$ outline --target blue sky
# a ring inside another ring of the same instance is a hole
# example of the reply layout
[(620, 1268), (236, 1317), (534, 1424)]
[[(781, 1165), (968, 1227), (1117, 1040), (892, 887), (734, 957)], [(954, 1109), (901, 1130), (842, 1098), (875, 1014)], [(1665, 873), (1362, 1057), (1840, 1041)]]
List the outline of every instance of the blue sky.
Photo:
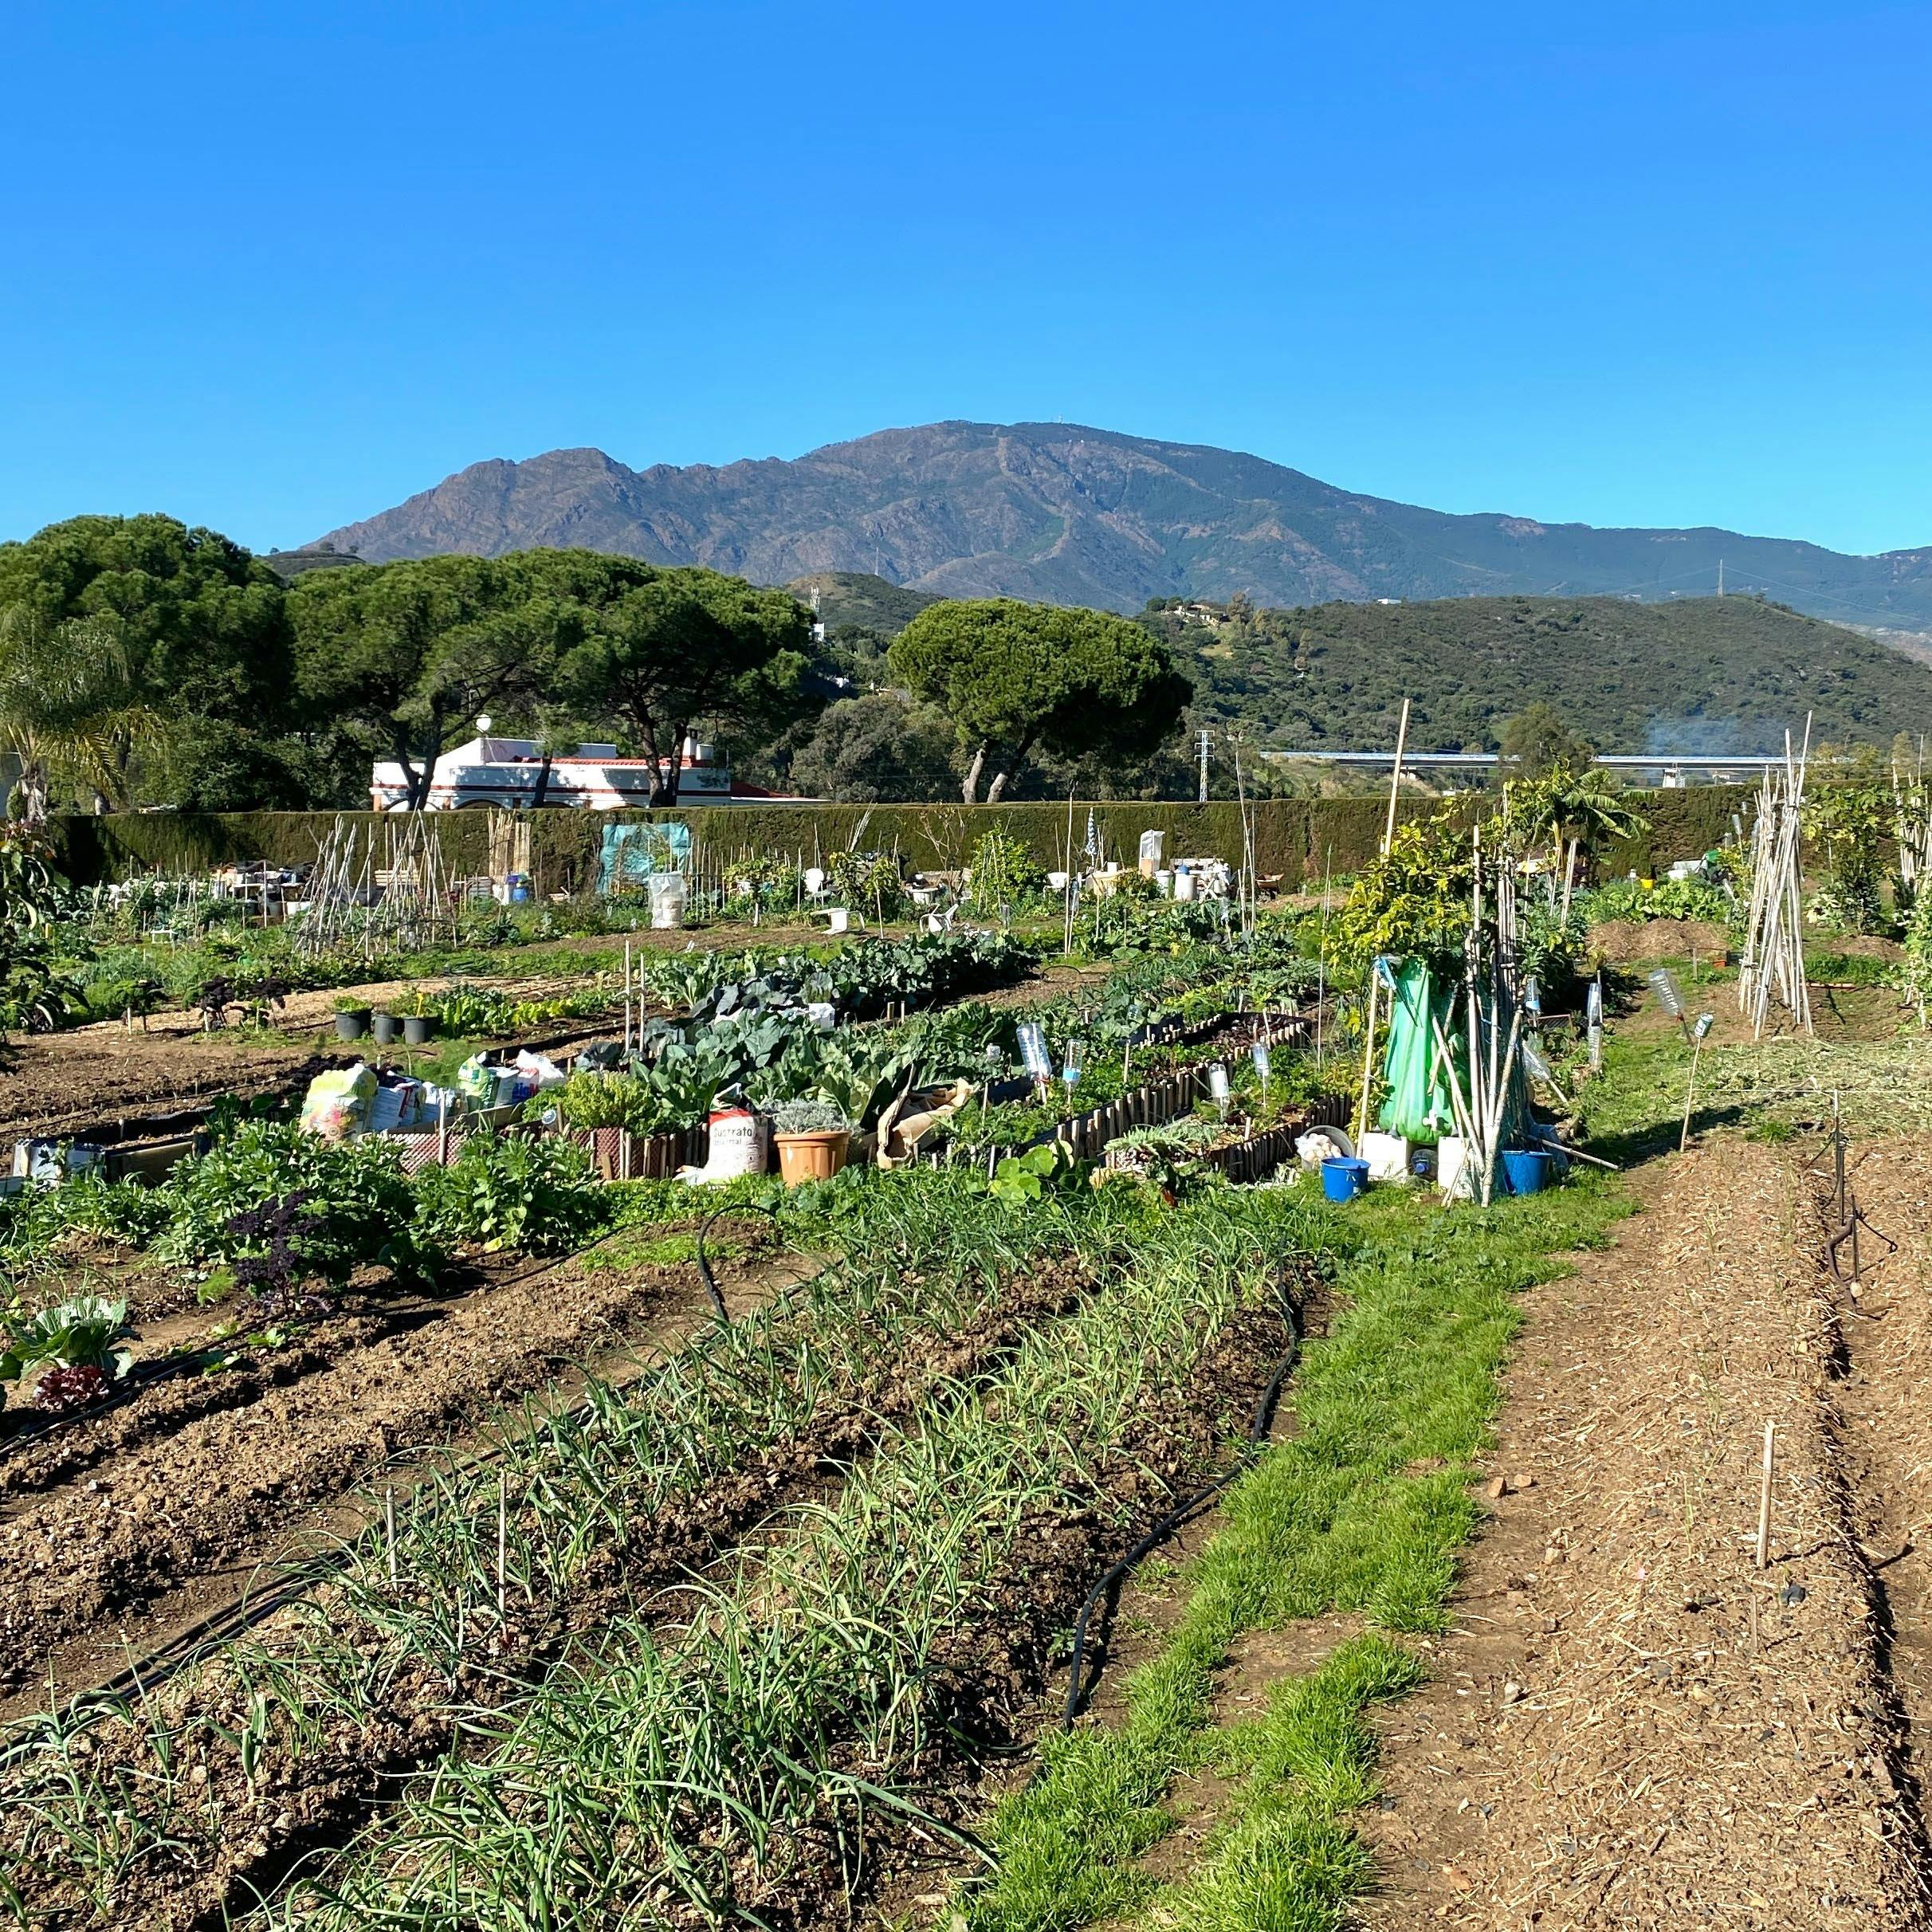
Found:
[(82, 511), (164, 509), (265, 549), (376, 511), (474, 460), (592, 443), (634, 465), (785, 455), (879, 427), (946, 418), (1068, 420), (1255, 451), (1345, 486), (1434, 506), (1616, 524), (1717, 524), (1863, 552), (1932, 543), (1932, 7), (1499, 5), (768, 4), (238, 5), (16, 0), (0, 135), (0, 538)]

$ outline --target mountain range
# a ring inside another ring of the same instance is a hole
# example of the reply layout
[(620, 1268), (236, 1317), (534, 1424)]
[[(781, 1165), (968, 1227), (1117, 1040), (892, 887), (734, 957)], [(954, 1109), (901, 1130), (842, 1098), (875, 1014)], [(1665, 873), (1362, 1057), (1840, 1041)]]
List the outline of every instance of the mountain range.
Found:
[(579, 546), (668, 564), (701, 564), (772, 585), (821, 571), (866, 571), (937, 596), (1004, 595), (1132, 612), (1153, 598), (1247, 599), (1266, 606), (1502, 595), (1620, 595), (1656, 599), (1714, 591), (1755, 591), (1818, 616), (1914, 632), (1932, 627), (1932, 547), (1856, 557), (1798, 540), (1751, 536), (1715, 528), (1603, 528), (1504, 514), (1453, 515), (1348, 491), (1255, 456), (1054, 422), (992, 425), (956, 421), (881, 432), (785, 458), (633, 469), (595, 448), (477, 462), (400, 505), (319, 539), (373, 562), (451, 552), (493, 555), (540, 545)]

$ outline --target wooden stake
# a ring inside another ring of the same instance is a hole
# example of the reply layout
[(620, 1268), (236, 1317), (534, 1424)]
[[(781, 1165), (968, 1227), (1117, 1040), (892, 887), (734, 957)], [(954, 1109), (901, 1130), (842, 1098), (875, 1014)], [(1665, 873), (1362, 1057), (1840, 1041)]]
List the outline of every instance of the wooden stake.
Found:
[(1404, 697), (1399, 724), (1398, 738), (1392, 775), (1391, 791), (1384, 838), (1381, 845), (1382, 855), (1386, 856), (1392, 842), (1395, 823), (1399, 786), (1406, 740), (1406, 729), (1410, 712), (1410, 700)]
[(1775, 1455), (1775, 1421), (1768, 1421), (1765, 1429), (1761, 1490), (1755, 1557), (1756, 1568), (1761, 1571), (1768, 1566), (1772, 1494)]
[(1372, 962), (1369, 969), (1367, 992), (1368, 999), (1361, 1100), (1357, 1134), (1357, 1141), (1367, 1133), (1372, 1076), (1379, 984)]
[(1699, 1036), (1694, 1042), (1693, 1059), (1687, 1096), (1686, 1105), (1678, 1151), (1681, 1153), (1687, 1150), (1689, 1129), (1694, 1105), (1695, 1086), (1698, 1061), (1702, 1042)]

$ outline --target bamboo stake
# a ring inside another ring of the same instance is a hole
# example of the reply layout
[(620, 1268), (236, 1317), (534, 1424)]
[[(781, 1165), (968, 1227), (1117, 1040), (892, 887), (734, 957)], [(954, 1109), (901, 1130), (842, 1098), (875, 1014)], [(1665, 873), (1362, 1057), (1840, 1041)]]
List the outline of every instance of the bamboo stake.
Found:
[(1701, 1032), (1694, 1040), (1693, 1058), (1687, 1094), (1686, 1105), (1678, 1152), (1681, 1153), (1687, 1150), (1689, 1129), (1693, 1111), (1697, 1074), (1702, 1041)]
[(1372, 1078), (1378, 999), (1378, 982), (1372, 962), (1368, 975), (1365, 1053), (1361, 1101), (1356, 1138), (1359, 1141), (1368, 1132), (1368, 1118)]
[(1776, 1424), (1774, 1420), (1765, 1423), (1762, 1459), (1761, 1488), (1754, 1565), (1761, 1572), (1768, 1567), (1773, 1482), (1774, 1472)]
[(1385, 857), (1392, 842), (1395, 824), (1398, 792), (1406, 739), (1406, 732), (1410, 711), (1410, 700), (1404, 697), (1399, 724), (1398, 738), (1392, 770), (1389, 802), (1381, 851)]

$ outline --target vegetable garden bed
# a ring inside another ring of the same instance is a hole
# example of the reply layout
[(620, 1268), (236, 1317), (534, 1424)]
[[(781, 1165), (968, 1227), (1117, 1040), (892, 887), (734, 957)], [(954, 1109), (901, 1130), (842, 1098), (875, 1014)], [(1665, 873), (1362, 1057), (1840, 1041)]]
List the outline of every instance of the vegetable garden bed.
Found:
[[(532, 1282), (516, 1270), (467, 1303), (386, 1288), (378, 1270), (212, 1378), (181, 1373), (25, 1457), (14, 1520), (34, 1541), (14, 1612), (33, 1659), (149, 1600), (180, 1604), (214, 1563), (261, 1552), (243, 1533), (375, 1479), (340, 1517), (340, 1553), (264, 1581), (265, 1620), (191, 1658), (176, 1646), (98, 1694), (16, 1725), (0, 1741), (0, 1811), (23, 1910), (69, 1924), (216, 1925), (264, 1895), (308, 1925), (512, 1924), (532, 1897), (559, 1926), (642, 1914), (667, 1925), (732, 1912), (810, 1919), (848, 1876), (866, 1894), (903, 1844), (880, 1789), (971, 1772), (978, 1749), (1023, 1731), (1054, 1640), (1096, 1571), (1216, 1459), (1286, 1345), (1275, 1284), (1314, 1226), (1295, 1193), (1239, 1194), (1212, 1176), (1180, 1191), (1087, 1184), (1077, 1165), (991, 1186), (972, 1161), (850, 1171), (780, 1199), (770, 1182), (693, 1196), (649, 1174), (698, 1162), (717, 1066), (764, 1085), (769, 1105), (838, 1110), (859, 1133), (937, 1080), (997, 1086), (1023, 1023), (1068, 1054), (1082, 1041), (1105, 1057), (1098, 1104), (1045, 1127), (1094, 1153), (1124, 1126), (1195, 1109), (1213, 1053), (1239, 1057), (1263, 1027), (1277, 1046), (1276, 1104), (1251, 1115), (1247, 1093), (1208, 1164), (1257, 1176), (1329, 1098), (1302, 1065), (1302, 1020), (1229, 1009), (1294, 995), (1315, 974), (1274, 933), (1249, 948), (1196, 944), (1122, 961), (1104, 986), (992, 1011), (928, 972), (998, 980), (1011, 954), (900, 948), (904, 984), (876, 982), (845, 1010), (946, 1009), (827, 1033), (807, 1015), (807, 981), (761, 970), (747, 983), (692, 955), (634, 1072), (583, 1074), (583, 1099), (615, 1116), (438, 1146), (413, 1177), (403, 1149), (358, 1142), (322, 1153), (248, 1127), (151, 1192), (74, 1190), (65, 1209), (124, 1200), (185, 1255), (299, 1299), (304, 1162), (386, 1205), (329, 1236), (367, 1269), (379, 1224), (395, 1266), (460, 1228), (473, 1248), (575, 1247), (615, 1227), (606, 1247)], [(720, 1206), (711, 1253), (744, 1252), (752, 1200), (777, 1211), (783, 1238), (834, 1262), (760, 1306), (740, 1274), (728, 1324), (692, 1324), (694, 1218)], [(685, 1345), (641, 1375), (551, 1382), (556, 1360), (657, 1317), (685, 1330)], [(458, 1450), (383, 1476), (386, 1458), (454, 1431)], [(474, 1310), (473, 1335), (450, 1361), (445, 1341)], [(489, 1397), (524, 1404), (477, 1431)], [(644, 1739), (668, 1777), (626, 1753)], [(528, 1808), (532, 1767), (551, 1797)]]

